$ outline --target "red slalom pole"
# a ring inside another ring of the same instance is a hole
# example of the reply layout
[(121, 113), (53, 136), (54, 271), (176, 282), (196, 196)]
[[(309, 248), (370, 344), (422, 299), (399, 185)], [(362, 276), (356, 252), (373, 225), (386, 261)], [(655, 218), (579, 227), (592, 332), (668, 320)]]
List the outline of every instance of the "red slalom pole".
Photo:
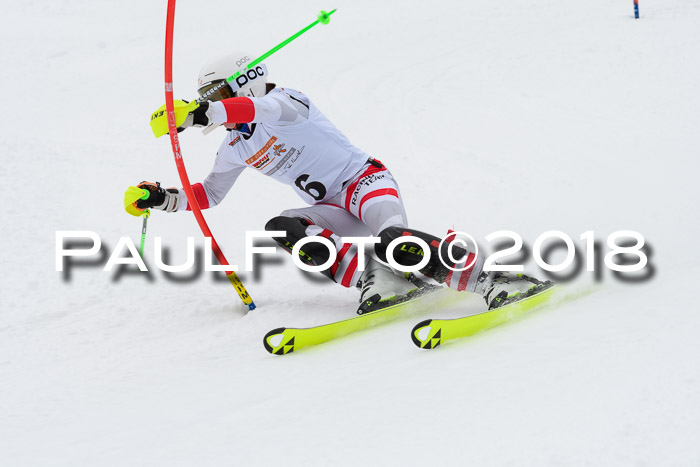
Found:
[[(213, 236), (204, 218), (192, 189), (182, 156), (176, 125), (173, 97), (172, 66), (173, 38), (176, 0), (168, 0), (165, 43), (165, 100), (169, 134), (179, 176), (193, 213), (205, 237), (211, 238), (212, 249), (219, 263), (224, 266), (230, 265)], [(249, 310), (255, 309), (255, 305), (242, 283), (234, 271), (227, 271), (226, 275), (236, 290), (242, 301), (248, 306)]]

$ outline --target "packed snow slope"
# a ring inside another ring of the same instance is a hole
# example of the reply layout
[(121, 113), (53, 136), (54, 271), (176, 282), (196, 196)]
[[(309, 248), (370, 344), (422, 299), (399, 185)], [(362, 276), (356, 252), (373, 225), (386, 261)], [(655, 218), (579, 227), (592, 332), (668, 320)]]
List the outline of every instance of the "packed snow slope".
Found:
[[(122, 211), (125, 187), (147, 179), (180, 186), (167, 138), (154, 139), (147, 124), (150, 113), (162, 103), (165, 1), (4, 1), (0, 63), (3, 96), (0, 187), (3, 197), (0, 338), (0, 460), (6, 466), (270, 466), (382, 465), (575, 466), (700, 466), (700, 316), (695, 297), (698, 289), (700, 102), (700, 5), (694, 0), (641, 1), (641, 19), (633, 20), (633, 1), (591, 0), (585, 2), (464, 0), (451, 2), (269, 1), (262, 6), (219, 0), (179, 1), (175, 34), (175, 95), (194, 98), (198, 69), (209, 57), (238, 48), (257, 56), (313, 20), (320, 9), (339, 8), (329, 25), (316, 27), (266, 61), (275, 83), (304, 91), (353, 142), (388, 165), (399, 182), (413, 227), (440, 235), (453, 226), (480, 239), (502, 228), (520, 233), (529, 247), (542, 232), (559, 229), (573, 238), (583, 259), (582, 232), (593, 231), (605, 254), (607, 235), (621, 229), (643, 233), (651, 252), (648, 278), (634, 283), (622, 282), (599, 262), (600, 279), (593, 294), (433, 351), (420, 351), (410, 342), (409, 331), (419, 319), (477, 313), (485, 308), (479, 297), (281, 358), (266, 354), (261, 337), (274, 327), (318, 324), (353, 316), (358, 292), (304, 276), (281, 251), (255, 273), (240, 274), (259, 308), (247, 314), (230, 285), (207, 276), (175, 283), (156, 270), (150, 275), (104, 273), (99, 266), (73, 268), (69, 281), (55, 267), (56, 231), (95, 231), (109, 255), (122, 235), (138, 240), (141, 222)], [(251, 172), (243, 175), (223, 203), (205, 215), (229, 259), (243, 266), (245, 230), (261, 230), (268, 219), (301, 202), (290, 189)], [(161, 236), (174, 264), (185, 260), (186, 236), (202, 237), (191, 213), (155, 214), (150, 219), (147, 261), (153, 265), (153, 238)], [(181, 134), (184, 158), (193, 182), (207, 175), (224, 130), (205, 136), (195, 129)], [(569, 286), (577, 290), (594, 281), (594, 274), (581, 269)], [(527, 271), (542, 276), (528, 252)]]

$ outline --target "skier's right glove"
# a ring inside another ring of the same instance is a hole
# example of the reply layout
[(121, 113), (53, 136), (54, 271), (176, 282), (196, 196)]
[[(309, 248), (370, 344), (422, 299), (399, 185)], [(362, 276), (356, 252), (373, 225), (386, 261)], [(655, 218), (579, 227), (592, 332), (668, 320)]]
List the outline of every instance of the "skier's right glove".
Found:
[(195, 127), (205, 127), (209, 125), (209, 118), (207, 115), (207, 111), (209, 108), (209, 102), (206, 101), (201, 103), (198, 107), (188, 114), (185, 120), (182, 125), (177, 128), (178, 133), (185, 130), (186, 128), (194, 126)]
[(139, 184), (138, 188), (144, 189), (149, 191), (149, 197), (146, 199), (139, 199), (133, 204), (140, 210), (153, 208), (169, 212), (173, 212), (178, 210), (180, 198), (180, 194), (178, 189), (174, 188), (163, 189), (158, 181), (154, 183), (145, 181)]

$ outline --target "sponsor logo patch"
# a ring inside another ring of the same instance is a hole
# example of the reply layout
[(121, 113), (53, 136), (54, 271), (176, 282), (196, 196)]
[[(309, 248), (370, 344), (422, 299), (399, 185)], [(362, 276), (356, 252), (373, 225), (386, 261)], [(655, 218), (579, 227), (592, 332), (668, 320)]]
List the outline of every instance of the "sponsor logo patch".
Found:
[(376, 174), (371, 174), (361, 179), (355, 189), (352, 196), (351, 205), (357, 205), (358, 197), (360, 191), (365, 187), (370, 185), (376, 181), (383, 179), (386, 175), (383, 173)]
[(285, 143), (281, 143), (274, 146), (273, 147), (274, 155), (276, 156), (280, 156), (285, 152), (288, 150), (284, 149)]
[(268, 141), (263, 147), (250, 158), (245, 161), (246, 164), (250, 165), (254, 163), (264, 154), (268, 151), (277, 140), (277, 138), (273, 136)]
[(284, 176), (292, 167), (296, 161), (297, 161), (304, 150), (306, 146), (302, 146), (295, 155), (290, 149), (289, 155), (288, 153), (283, 160), (284, 162), (289, 157), (289, 162), (285, 164), (279, 176)]
[(257, 78), (265, 76), (265, 70), (261, 66), (257, 66), (257, 67), (249, 69), (244, 73), (238, 76), (235, 80), (239, 87), (239, 89), (245, 86), (250, 81), (257, 79)]
[[(288, 152), (276, 165), (273, 169), (266, 174), (269, 176), (275, 173), (283, 167), (297, 152), (296, 148), (291, 147)], [(291, 168), (291, 162), (290, 162), (283, 172), (280, 174), (283, 175), (286, 171), (286, 169)], [(304, 151), (305, 146), (301, 146), (303, 147), (298, 151), (300, 153)], [(293, 163), (298, 157), (298, 153), (292, 161)]]
[(238, 136), (232, 140), (233, 141), (229, 143), (229, 146), (233, 147), (235, 144), (241, 141), (241, 136)]
[(266, 155), (253, 164), (252, 165), (255, 169), (260, 169), (269, 162), (270, 162), (270, 158), (268, 154), (264, 154)]

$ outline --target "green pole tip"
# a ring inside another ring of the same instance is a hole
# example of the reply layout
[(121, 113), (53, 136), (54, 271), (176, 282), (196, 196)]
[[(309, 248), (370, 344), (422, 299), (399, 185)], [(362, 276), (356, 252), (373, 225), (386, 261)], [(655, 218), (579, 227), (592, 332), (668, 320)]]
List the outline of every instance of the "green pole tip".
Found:
[(327, 25), (325, 24), (329, 24), (330, 20), (330, 15), (336, 11), (334, 8), (331, 12), (321, 11), (318, 16), (318, 21), (322, 24)]
[(145, 200), (149, 198), (150, 196), (150, 191), (146, 190), (142, 190), (142, 195), (140, 199)]

